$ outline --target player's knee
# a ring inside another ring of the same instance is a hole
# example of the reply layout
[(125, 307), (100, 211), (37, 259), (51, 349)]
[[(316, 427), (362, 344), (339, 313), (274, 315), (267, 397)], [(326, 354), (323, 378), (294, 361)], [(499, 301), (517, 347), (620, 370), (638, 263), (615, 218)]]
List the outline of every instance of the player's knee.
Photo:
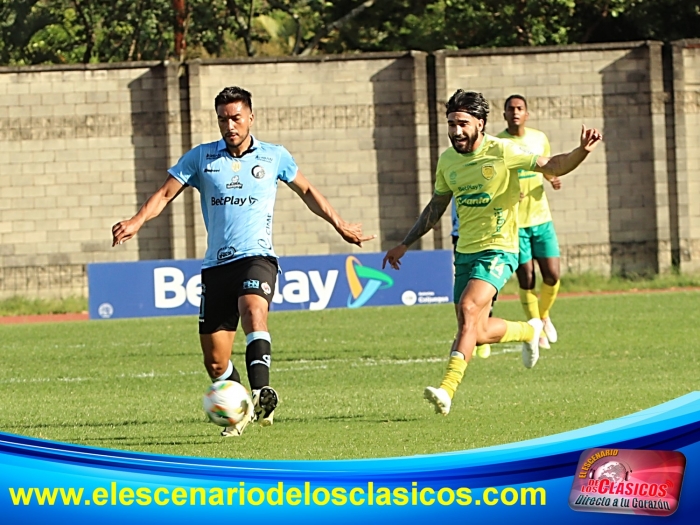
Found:
[(205, 356), (204, 360), (204, 364), (208, 374), (212, 378), (217, 378), (221, 376), (226, 372), (228, 365), (228, 360), (220, 362), (215, 361), (212, 359)]
[(460, 304), (460, 317), (463, 323), (476, 324), (476, 319), (477, 321), (479, 315), (480, 309), (473, 301), (465, 301)]
[(559, 271), (557, 270), (551, 270), (546, 274), (548, 275), (543, 275), (543, 282), (549, 286), (555, 286), (559, 280), (560, 278)]
[(267, 331), (267, 315), (268, 313), (266, 308), (256, 307), (252, 307), (241, 313), (242, 322), (245, 326), (249, 326), (251, 331)]

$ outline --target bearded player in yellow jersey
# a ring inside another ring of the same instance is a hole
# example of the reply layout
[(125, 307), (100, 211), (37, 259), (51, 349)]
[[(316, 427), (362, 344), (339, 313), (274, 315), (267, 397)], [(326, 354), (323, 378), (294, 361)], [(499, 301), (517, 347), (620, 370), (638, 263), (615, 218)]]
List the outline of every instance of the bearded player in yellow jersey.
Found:
[[(519, 284), (519, 291), (521, 303), (528, 319), (539, 317), (543, 323), (543, 333), (540, 337), (539, 348), (549, 348), (551, 343), (556, 343), (558, 336), (549, 314), (558, 293), (560, 282), (560, 251), (544, 186), (544, 178), (541, 173), (525, 170), (518, 170), (521, 195), (518, 213), (519, 239), (519, 265), (516, 271)], [(507, 97), (504, 108), (504, 117), (508, 125), (507, 129), (498, 134), (498, 137), (511, 140), (526, 151), (540, 155), (548, 156), (550, 152), (549, 141), (544, 133), (525, 126), (529, 116), (525, 97), (516, 94)], [(539, 301), (534, 291), (536, 280), (535, 268), (533, 259), (537, 261), (543, 280)], [(561, 183), (557, 177), (550, 181), (555, 190), (561, 188)]]
[(492, 299), (518, 266), (518, 228), (516, 215), (520, 192), (517, 170), (522, 169), (543, 173), (548, 178), (564, 175), (575, 169), (603, 139), (599, 130), (582, 128), (579, 146), (569, 153), (548, 157), (525, 152), (512, 142), (484, 134), (490, 107), (482, 94), (457, 90), (446, 104), (448, 134), (453, 146), (442, 154), (438, 162), (434, 194), (403, 242), (386, 253), (383, 263), (399, 271), (402, 259), (411, 244), (430, 231), (455, 197), (460, 226), (455, 256), (455, 275), (454, 294), (459, 327), (457, 342), (451, 351), (446, 372), (439, 388), (427, 387), (423, 395), (434, 407), (436, 412), (445, 415), (449, 413), (454, 394), (462, 380), (469, 360), (477, 343), (523, 342), (522, 359), (527, 368), (534, 367), (539, 357), (538, 343), (543, 324), (539, 317), (523, 322), (511, 322), (488, 316)]

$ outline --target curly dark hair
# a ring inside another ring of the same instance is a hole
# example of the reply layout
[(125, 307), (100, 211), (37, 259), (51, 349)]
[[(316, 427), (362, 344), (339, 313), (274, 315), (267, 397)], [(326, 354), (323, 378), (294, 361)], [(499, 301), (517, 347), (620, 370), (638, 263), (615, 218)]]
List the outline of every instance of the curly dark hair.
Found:
[(237, 102), (243, 102), (252, 112), (252, 96), (250, 92), (237, 86), (231, 86), (223, 89), (215, 98), (214, 104), (216, 109), (218, 106)]
[(446, 115), (455, 112), (461, 111), (469, 114), (476, 118), (484, 121), (484, 131), (486, 126), (489, 110), (489, 105), (487, 101), (481, 93), (466, 91), (458, 89), (450, 98), (445, 105), (446, 109)]

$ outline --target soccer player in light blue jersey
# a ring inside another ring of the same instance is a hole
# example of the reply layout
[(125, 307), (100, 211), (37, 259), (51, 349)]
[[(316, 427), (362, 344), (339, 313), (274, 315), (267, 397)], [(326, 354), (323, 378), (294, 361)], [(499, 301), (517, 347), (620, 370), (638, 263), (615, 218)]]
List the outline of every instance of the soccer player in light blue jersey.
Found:
[[(216, 96), (214, 104), (222, 140), (199, 145), (182, 156), (176, 165), (169, 169), (166, 181), (145, 203), (136, 215), (113, 226), (113, 247), (133, 238), (146, 222), (158, 216), (168, 204), (189, 185), (200, 191), (202, 212), (207, 232), (207, 250), (203, 261), (199, 332), (205, 367), (212, 381), (228, 380), (242, 382), (230, 358), (239, 320), (246, 336), (246, 368), (255, 406), (254, 417), (264, 426), (271, 425), (279, 399), (277, 393), (269, 384), (271, 357), (271, 339), (267, 325), (269, 306), (277, 279), (278, 265), (272, 242), (272, 225), (275, 199), (279, 181), (285, 182), (299, 196), (311, 211), (331, 224), (347, 243), (359, 245), (377, 236), (364, 234), (360, 225), (345, 222), (325, 198), (299, 171), (290, 153), (282, 146), (259, 141), (251, 134), (254, 118), (251, 93), (239, 87), (227, 87)], [(222, 436), (240, 436), (249, 419), (223, 430)]]

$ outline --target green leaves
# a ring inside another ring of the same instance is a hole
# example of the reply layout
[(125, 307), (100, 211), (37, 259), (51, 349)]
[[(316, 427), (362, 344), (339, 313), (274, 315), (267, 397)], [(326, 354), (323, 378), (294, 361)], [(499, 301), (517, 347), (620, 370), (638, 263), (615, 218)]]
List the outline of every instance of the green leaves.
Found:
[[(682, 38), (700, 37), (700, 4), (695, 0), (342, 0), (335, 1), (315, 0), (0, 0), (0, 64), (18, 65), (50, 63), (101, 62), (247, 56), (304, 55), (315, 53), (455, 49), (501, 46), (528, 46), (651, 39), (670, 41)], [(179, 19), (185, 44), (182, 54), (175, 56), (177, 5), (186, 7)]]

